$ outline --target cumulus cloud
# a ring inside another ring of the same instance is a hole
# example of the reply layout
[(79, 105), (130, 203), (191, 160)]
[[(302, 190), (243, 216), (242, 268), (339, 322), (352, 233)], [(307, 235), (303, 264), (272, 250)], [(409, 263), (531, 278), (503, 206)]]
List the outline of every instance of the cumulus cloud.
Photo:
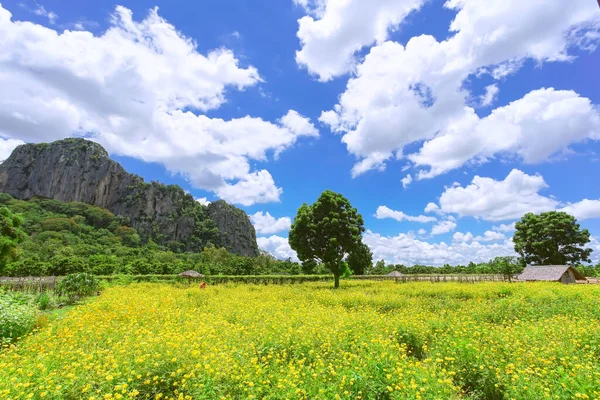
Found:
[(569, 204), (566, 206), (561, 208), (560, 210), (568, 213), (580, 220), (595, 218), (600, 218), (600, 200), (594, 200), (584, 199), (578, 202)]
[(493, 226), (492, 229), (494, 231), (501, 232), (505, 232), (505, 233), (514, 231), (515, 229), (515, 224), (514, 222), (510, 224), (501, 224), (497, 226)]
[(431, 231), (431, 235), (438, 235), (447, 233), (454, 230), (457, 226), (456, 222), (455, 222), (451, 220), (444, 220), (446, 221), (441, 221), (432, 227)]
[[(529, 212), (538, 213), (549, 211), (565, 211), (580, 220), (600, 218), (600, 200), (592, 200), (586, 199), (565, 205), (558, 200), (550, 196), (545, 196), (539, 193), (549, 187), (541, 175), (529, 175), (517, 169), (513, 169), (504, 180), (497, 180), (487, 177), (475, 176), (470, 184), (466, 186), (456, 184), (446, 187), (439, 200), (439, 206), (434, 203), (429, 203), (424, 212), (437, 212), (449, 216), (454, 213), (460, 217), (464, 216), (479, 218), (489, 221), (518, 220), (525, 214)], [(514, 232), (515, 222), (494, 226), (481, 237), (474, 238), (474, 240), (500, 240), (504, 238), (503, 233)], [(462, 234), (458, 233), (457, 240), (462, 240)]]
[(472, 241), (474, 237), (470, 232), (464, 233), (460, 232), (456, 232), (453, 236), (453, 241), (458, 242), (468, 242)]
[(252, 222), (256, 230), (257, 234), (270, 234), (277, 233), (283, 231), (289, 230), (291, 226), (291, 219), (288, 217), (275, 218), (268, 212), (258, 212), (250, 216)]
[(296, 253), (289, 245), (288, 239), (286, 238), (275, 235), (268, 237), (257, 237), (257, 243), (259, 248), (271, 254), (278, 259), (285, 260), (290, 258), (294, 261), (299, 261)]
[(302, 6), (309, 14), (298, 20), (299, 27), (297, 35), (301, 43), (301, 50), (296, 52), (296, 60), (299, 65), (306, 67), (309, 72), (319, 77), (320, 81), (326, 81), (353, 70), (356, 64), (355, 53), (365, 46), (375, 43), (381, 43), (387, 39), (389, 33), (397, 27), (409, 13), (420, 8), (426, 0), (372, 0), (367, 2), (360, 0), (293, 0), (296, 4)]
[(418, 179), (433, 177), (459, 167), (471, 160), (482, 162), (492, 158), (501, 153), (516, 155), (526, 163), (537, 163), (548, 159), (557, 152), (567, 150), (570, 144), (600, 137), (600, 115), (589, 99), (581, 97), (573, 91), (558, 91), (550, 88), (533, 91), (506, 106), (497, 108), (488, 116), (481, 119), (471, 110), (461, 118), (453, 121), (453, 125), (434, 138), (425, 142), (419, 152), (408, 156), (417, 166), (427, 166), (430, 170), (422, 170), (417, 174)]
[(13, 22), (11, 13), (0, 5), (0, 62), (3, 66), (0, 76), (0, 137), (30, 142), (50, 141), (75, 135), (83, 135), (101, 143), (112, 153), (163, 164), (169, 171), (182, 174), (196, 187), (212, 191), (225, 200), (244, 205), (278, 200), (282, 191), (267, 170), (251, 170), (251, 161), (264, 161), (290, 147), (301, 137), (313, 137), (319, 135), (310, 121), (293, 110), (274, 122), (248, 116), (226, 120), (208, 117), (202, 113), (219, 108), (226, 100), (226, 90), (244, 90), (261, 83), (261, 77), (254, 66), (242, 66), (232, 51), (222, 48), (199, 54), (195, 42), (178, 31), (153, 8), (142, 21), (135, 21), (129, 9), (117, 6), (112, 16), (110, 28), (98, 37), (86, 31), (56, 31), (36, 24)]
[(471, 262), (484, 262), (499, 256), (515, 256), (513, 242), (509, 239), (499, 243), (492, 243), (484, 244), (477, 242), (464, 243), (466, 242), (448, 244), (444, 242), (436, 243), (430, 243), (416, 239), (412, 234), (400, 234), (396, 236), (383, 236), (368, 230), (363, 237), (364, 243), (368, 245), (372, 251), (375, 260), (383, 259), (389, 263), (409, 265), (420, 264), (439, 266), (446, 264), (457, 265), (465, 265)]
[(426, 206), (424, 210), (425, 213), (433, 213), (440, 214), (441, 212), (438, 205), (432, 202), (429, 202)]
[(460, 217), (469, 216), (491, 221), (512, 220), (520, 218), (526, 213), (531, 212), (537, 213), (556, 209), (558, 201), (538, 193), (548, 186), (541, 175), (528, 175), (517, 169), (513, 169), (504, 180), (499, 181), (486, 177), (475, 176), (470, 184), (464, 187), (456, 186), (446, 188), (440, 197), (439, 204), (442, 212), (456, 214)]
[[(358, 161), (352, 172), (354, 177), (371, 169), (384, 169), (388, 159), (407, 157), (419, 170), (413, 179), (430, 178), (461, 166), (468, 162), (479, 163), (502, 155), (517, 156), (527, 163), (543, 162), (556, 153), (567, 150), (571, 144), (600, 138), (600, 114), (591, 101), (572, 91), (555, 90), (551, 88), (536, 90), (482, 118), (467, 104), (472, 97), (464, 87), (464, 82), (468, 77), (488, 74), (497, 79), (505, 77), (519, 69), (525, 60), (533, 60), (539, 63), (571, 61), (574, 57), (568, 52), (571, 47), (594, 49), (600, 37), (597, 33), (600, 19), (595, 3), (585, 0), (557, 0), (524, 2), (517, 0), (448, 0), (444, 6), (458, 12), (451, 24), (449, 39), (439, 42), (430, 34), (411, 38), (404, 46), (394, 41), (383, 41), (372, 47), (359, 65), (333, 109), (322, 113), (320, 120), (342, 136), (342, 141)], [(403, 155), (402, 151), (407, 144), (424, 142), (417, 153)], [(314, 36), (312, 40), (325, 44), (326, 40)], [(584, 46), (581, 39), (585, 37), (590, 38)], [(345, 58), (346, 51), (340, 51), (341, 58)], [(490, 98), (495, 90), (490, 86)]]
[(401, 211), (392, 210), (386, 206), (379, 206), (376, 211), (375, 217), (378, 219), (383, 219), (390, 218), (400, 222), (404, 221), (424, 223), (433, 222), (437, 220), (435, 217), (423, 216), (425, 215), (412, 216), (408, 215)]

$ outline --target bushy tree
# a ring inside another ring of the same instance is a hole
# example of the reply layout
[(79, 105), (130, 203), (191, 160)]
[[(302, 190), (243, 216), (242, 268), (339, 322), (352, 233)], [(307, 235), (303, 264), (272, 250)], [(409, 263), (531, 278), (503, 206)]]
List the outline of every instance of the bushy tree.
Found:
[(355, 247), (351, 250), (346, 260), (350, 269), (352, 270), (355, 275), (364, 275), (366, 271), (372, 269), (373, 264), (372, 257), (372, 253), (368, 246), (361, 242)]
[(3, 270), (7, 262), (13, 260), (17, 257), (17, 246), (26, 239), (26, 233), (20, 228), (23, 221), (22, 216), (14, 214), (6, 207), (0, 207), (0, 271)]
[(525, 264), (546, 265), (576, 265), (581, 262), (590, 262), (590, 255), (593, 249), (584, 247), (590, 240), (590, 232), (586, 229), (581, 229), (575, 217), (563, 212), (552, 211), (539, 214), (527, 213), (515, 226), (516, 230), (513, 239), (515, 251), (520, 254)]
[(299, 209), (292, 225), (289, 235), (290, 247), (296, 251), (301, 261), (313, 260), (325, 263), (334, 276), (334, 287), (339, 288), (339, 278), (343, 272), (341, 261), (355, 248), (361, 243), (361, 235), (364, 230), (364, 222), (362, 217), (344, 196), (329, 190), (325, 190), (313, 205), (303, 204)]

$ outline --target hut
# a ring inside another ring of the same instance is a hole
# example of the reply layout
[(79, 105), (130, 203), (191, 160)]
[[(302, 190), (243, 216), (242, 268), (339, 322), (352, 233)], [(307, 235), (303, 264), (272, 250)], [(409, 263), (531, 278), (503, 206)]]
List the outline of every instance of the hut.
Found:
[(393, 277), (396, 278), (404, 276), (403, 275), (403, 274), (397, 271), (393, 271), (386, 275), (389, 277)]
[(564, 284), (575, 283), (578, 281), (588, 281), (581, 273), (571, 266), (567, 265), (548, 265), (546, 266), (527, 266), (524, 270), (517, 278), (521, 281), (549, 281), (560, 282)]
[(192, 270), (188, 270), (181, 273), (178, 276), (182, 278), (187, 278), (189, 284), (189, 282), (193, 279), (197, 279), (202, 278), (205, 276), (204, 275)]

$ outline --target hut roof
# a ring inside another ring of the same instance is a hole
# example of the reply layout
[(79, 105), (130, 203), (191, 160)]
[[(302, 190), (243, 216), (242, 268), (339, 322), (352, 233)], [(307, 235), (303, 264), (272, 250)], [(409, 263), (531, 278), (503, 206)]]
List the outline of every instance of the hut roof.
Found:
[(394, 277), (399, 277), (403, 276), (403, 274), (397, 271), (393, 271), (388, 274), (387, 275), (387, 276)]
[(571, 269), (577, 280), (585, 280), (586, 278), (578, 271), (574, 268), (568, 265), (550, 265), (546, 266), (527, 266), (519, 276), (519, 280), (540, 281), (558, 281), (567, 270)]
[(180, 277), (195, 278), (199, 278), (204, 277), (204, 275), (192, 270), (187, 270), (189, 271), (185, 271), (179, 274)]

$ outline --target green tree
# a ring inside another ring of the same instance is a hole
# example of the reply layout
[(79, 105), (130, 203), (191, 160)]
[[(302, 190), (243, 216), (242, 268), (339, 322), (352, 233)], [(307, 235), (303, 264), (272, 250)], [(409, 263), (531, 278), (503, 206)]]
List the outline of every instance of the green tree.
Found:
[(361, 242), (355, 247), (355, 248), (351, 250), (346, 260), (350, 269), (354, 272), (355, 275), (364, 275), (366, 271), (371, 270), (373, 265), (372, 256), (373, 256), (368, 246)]
[(334, 287), (339, 288), (339, 278), (343, 272), (341, 262), (347, 254), (361, 243), (361, 235), (364, 230), (364, 222), (362, 217), (344, 196), (329, 190), (325, 190), (313, 205), (303, 204), (298, 210), (289, 234), (289, 241), (291, 248), (297, 252), (298, 258), (302, 261), (315, 260), (326, 264), (329, 269), (334, 275)]
[(25, 232), (20, 228), (23, 222), (23, 218), (20, 215), (14, 214), (6, 207), (0, 207), (0, 271), (3, 270), (7, 262), (17, 258), (17, 246), (25, 240), (27, 236)]
[(507, 279), (511, 282), (513, 275), (521, 272), (523, 268), (519, 261), (518, 257), (508, 256), (502, 257), (497, 257), (492, 260), (488, 263), (492, 270), (490, 271), (485, 271), (484, 274), (489, 272), (501, 274)]
[(563, 212), (552, 211), (539, 214), (528, 213), (515, 225), (516, 231), (513, 238), (515, 251), (520, 254), (525, 264), (546, 265), (576, 265), (581, 262), (590, 262), (590, 255), (593, 249), (584, 247), (590, 240), (590, 232), (586, 229), (581, 229), (575, 217)]

